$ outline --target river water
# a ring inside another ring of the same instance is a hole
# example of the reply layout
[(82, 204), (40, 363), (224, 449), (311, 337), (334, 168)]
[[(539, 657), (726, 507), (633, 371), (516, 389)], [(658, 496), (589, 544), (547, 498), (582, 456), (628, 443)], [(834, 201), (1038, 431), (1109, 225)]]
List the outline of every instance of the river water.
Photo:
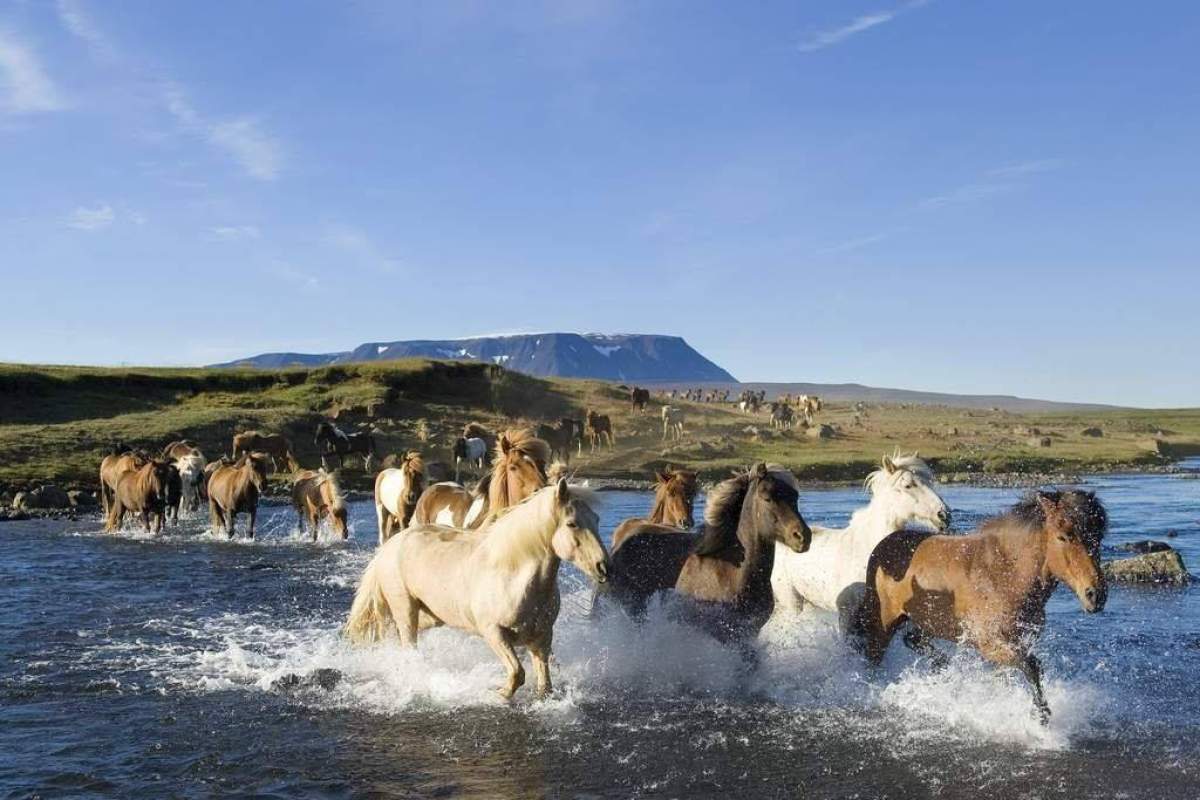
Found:
[[(1048, 729), (1037, 724), (1020, 677), (994, 671), (969, 652), (955, 652), (948, 669), (935, 673), (897, 642), (880, 671), (870, 672), (838, 636), (833, 619), (817, 614), (763, 634), (758, 670), (656, 606), (640, 627), (618, 616), (586, 617), (590, 589), (578, 572), (563, 569), (564, 608), (556, 626), (555, 696), (535, 702), (524, 689), (510, 707), (489, 692), (502, 676), (499, 664), (480, 641), (447, 629), (426, 633), (417, 651), (403, 652), (392, 643), (354, 650), (338, 637), (357, 580), (375, 545), (373, 510), (368, 503), (354, 503), (351, 540), (312, 543), (297, 534), (290, 509), (269, 508), (254, 542), (214, 540), (197, 519), (159, 538), (101, 534), (99, 520), (5, 523), (0, 538), (0, 796), (17, 797), (708, 797), (1189, 797), (1200, 797), (1200, 589), (1113, 589), (1105, 613), (1086, 617), (1065, 588), (1050, 601), (1048, 628), (1039, 646), (1053, 718)], [(1200, 481), (1186, 474), (1103, 476), (1088, 481), (1108, 506), (1113, 524), (1105, 546), (1168, 535), (1193, 568), (1200, 562)], [(1014, 502), (1016, 491), (952, 486), (943, 491), (962, 529)], [(866, 497), (857, 489), (807, 489), (801, 509), (810, 522), (838, 526)], [(607, 492), (602, 517), (606, 534), (624, 517), (645, 514), (650, 502), (645, 492)]]

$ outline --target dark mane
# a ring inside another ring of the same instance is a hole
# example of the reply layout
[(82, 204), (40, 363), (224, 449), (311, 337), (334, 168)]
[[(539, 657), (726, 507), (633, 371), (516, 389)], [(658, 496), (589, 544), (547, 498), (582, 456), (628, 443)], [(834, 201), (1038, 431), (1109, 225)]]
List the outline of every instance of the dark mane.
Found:
[(750, 473), (744, 471), (720, 483), (710, 492), (705, 512), (705, 522), (703, 531), (693, 550), (696, 555), (711, 556), (728, 553), (732, 561), (739, 562), (745, 554), (737, 535), (742, 506), (750, 484)]
[(1041, 527), (1046, 523), (1045, 515), (1038, 501), (1041, 497), (1055, 504), (1083, 540), (1090, 545), (1097, 545), (1106, 533), (1108, 522), (1106, 509), (1093, 492), (1075, 489), (1062, 491), (1054, 490), (1042, 490), (1029, 493), (1016, 503), (1005, 516), (1031, 527)]

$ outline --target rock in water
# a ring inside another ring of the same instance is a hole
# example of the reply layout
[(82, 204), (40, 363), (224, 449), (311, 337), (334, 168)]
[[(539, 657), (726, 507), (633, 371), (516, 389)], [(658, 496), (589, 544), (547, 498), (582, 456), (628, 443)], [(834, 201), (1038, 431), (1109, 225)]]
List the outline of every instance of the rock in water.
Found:
[(1166, 549), (1157, 549), (1131, 557), (1112, 560), (1103, 565), (1103, 571), (1107, 580), (1120, 583), (1141, 583), (1164, 584), (1181, 586), (1187, 584), (1191, 578), (1178, 551), (1166, 545)]

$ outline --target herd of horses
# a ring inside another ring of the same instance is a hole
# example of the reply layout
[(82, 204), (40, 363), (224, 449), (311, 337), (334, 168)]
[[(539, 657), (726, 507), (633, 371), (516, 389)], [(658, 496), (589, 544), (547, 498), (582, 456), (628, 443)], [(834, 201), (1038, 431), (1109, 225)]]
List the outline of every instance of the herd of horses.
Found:
[[(697, 526), (693, 511), (700, 488), (697, 473), (677, 467), (656, 472), (653, 504), (647, 517), (623, 520), (616, 526), (610, 548), (602, 542), (597, 494), (568, 481), (565, 462), (589, 431), (603, 431), (603, 421), (589, 418), (494, 434), (476, 422), (463, 429), (463, 457), (490, 463), (477, 483), (429, 482), (420, 453), (405, 453), (377, 474), (374, 489), (379, 544), (355, 592), (344, 633), (353, 642), (379, 641), (395, 631), (402, 644), (415, 647), (420, 631), (445, 624), (479, 636), (490, 646), (507, 671), (498, 693), (509, 699), (526, 680), (517, 648), (529, 651), (541, 695), (551, 689), (549, 661), (560, 600), (557, 577), (562, 561), (569, 561), (596, 583), (594, 614), (617, 609), (640, 620), (656, 596), (672, 596), (683, 617), (715, 640), (742, 648), (753, 662), (751, 643), (770, 619), (786, 620), (810, 606), (834, 613), (845, 636), (872, 663), (879, 662), (897, 631), (905, 627), (904, 643), (939, 667), (943, 659), (932, 640), (963, 642), (997, 665), (1017, 668), (1027, 677), (1041, 722), (1050, 718), (1033, 645), (1045, 622), (1045, 605), (1060, 581), (1072, 589), (1086, 613), (1102, 610), (1107, 594), (1098, 552), (1108, 524), (1104, 507), (1091, 491), (1039, 490), (967, 534), (949, 534), (951, 511), (938, 493), (931, 467), (916, 454), (885, 457), (864, 483), (870, 499), (841, 530), (809, 525), (802, 515), (798, 480), (782, 465), (759, 463), (710, 487), (702, 521)], [(271, 468), (298, 468), (286, 438), (251, 431), (234, 437), (233, 456), (207, 463), (192, 442), (173, 441), (157, 456), (124, 448), (106, 457), (99, 468), (107, 530), (117, 529), (127, 514), (139, 515), (146, 530), (161, 531), (170, 507), (195, 508), (207, 497), (213, 532), (233, 536), (235, 516), (248, 513), (253, 537), (257, 506)], [(315, 536), (323, 520), (341, 537), (348, 536), (345, 502), (333, 472), (295, 471), (291, 496), (302, 528)], [(375, 449), (318, 431), (318, 441), (373, 459)]]

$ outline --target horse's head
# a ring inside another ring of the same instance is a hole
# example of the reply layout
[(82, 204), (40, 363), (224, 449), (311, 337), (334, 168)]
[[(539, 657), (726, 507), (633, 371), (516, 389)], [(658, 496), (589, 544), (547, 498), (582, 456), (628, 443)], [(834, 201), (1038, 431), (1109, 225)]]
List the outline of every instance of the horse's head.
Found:
[(608, 579), (609, 561), (607, 552), (599, 535), (599, 517), (589, 504), (590, 493), (578, 488), (572, 490), (565, 478), (558, 481), (554, 489), (557, 514), (557, 526), (552, 537), (552, 549), (559, 558), (570, 562), (598, 583), (603, 583)]
[(698, 488), (697, 475), (694, 471), (673, 469), (668, 471), (660, 470), (656, 472), (655, 506), (656, 516), (660, 518), (663, 524), (690, 529), (694, 526), (694, 503)]
[(806, 552), (811, 544), (812, 532), (798, 510), (799, 492), (795, 478), (784, 468), (775, 465), (769, 466), (760, 462), (750, 470), (749, 481), (743, 514), (750, 513), (757, 531), (764, 533), (798, 553)]
[(922, 522), (939, 531), (948, 530), (951, 520), (951, 514), (947, 505), (933, 487), (934, 477), (931, 468), (915, 453), (903, 456), (898, 453), (891, 457), (883, 456), (881, 468), (871, 473), (866, 480), (866, 485), (872, 496), (872, 502), (888, 510), (897, 527), (902, 527), (911, 522)]
[(425, 469), (423, 460), (418, 452), (408, 452), (404, 457), (401, 467), (405, 475), (406, 496), (402, 500), (407, 505), (414, 507), (425, 487)]
[(514, 505), (548, 484), (546, 470), (551, 452), (548, 444), (543, 440), (535, 438), (524, 431), (510, 431), (502, 434), (497, 445), (498, 455), (489, 486), (489, 503), (491, 508), (496, 510)]
[(1099, 561), (1100, 543), (1107, 526), (1107, 513), (1093, 493), (1076, 490), (1065, 492), (1039, 492), (1034, 499), (1044, 518), (1042, 529), (1045, 545), (1045, 568), (1051, 575), (1067, 584), (1076, 595), (1084, 611), (1090, 613), (1101, 611), (1106, 603), (1107, 585)]
[(245, 454), (235, 466), (247, 470), (249, 478), (259, 492), (264, 492), (271, 464), (271, 458), (269, 454), (258, 451), (254, 451)]

